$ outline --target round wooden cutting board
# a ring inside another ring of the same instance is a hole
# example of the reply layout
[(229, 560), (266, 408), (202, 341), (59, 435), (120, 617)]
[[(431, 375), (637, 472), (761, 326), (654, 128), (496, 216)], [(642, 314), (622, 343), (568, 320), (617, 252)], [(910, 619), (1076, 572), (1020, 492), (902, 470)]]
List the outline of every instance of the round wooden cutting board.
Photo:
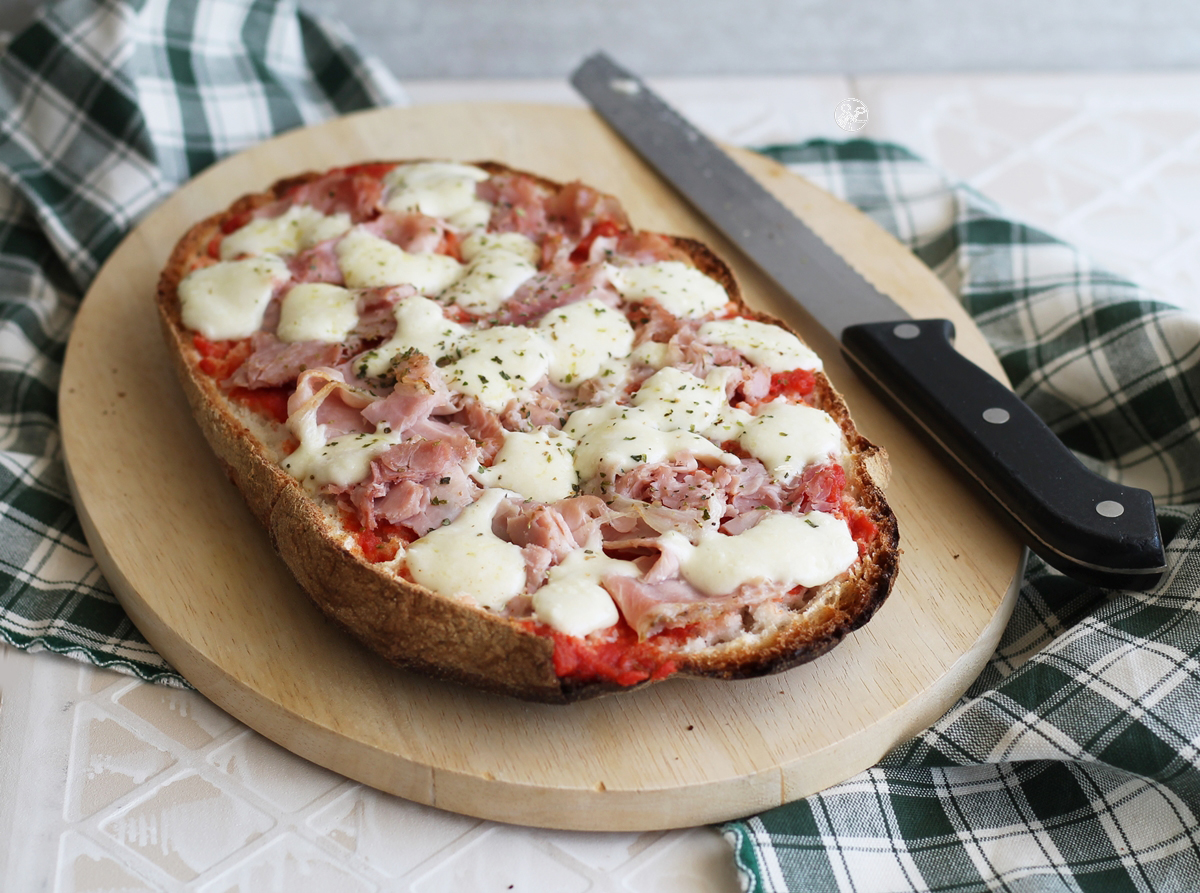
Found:
[[(562, 829), (641, 830), (690, 826), (747, 815), (813, 793), (871, 766), (890, 748), (934, 721), (963, 692), (988, 659), (1012, 609), (1024, 551), (991, 511), (846, 368), (834, 343), (700, 220), (588, 111), (554, 106), (458, 104), (373, 111), (286, 135), (220, 163), (180, 190), (144, 221), (105, 264), (80, 309), (66, 359), (60, 398), (65, 451), (77, 503), (90, 544), (119, 599), (144, 635), (197, 689), (250, 727), (313, 762), (411, 800), (494, 820)], [(732, 263), (751, 304), (790, 321), (821, 355), (865, 435), (889, 451), (894, 472), (887, 493), (900, 523), (903, 554), (894, 593), (872, 621), (824, 658), (777, 676), (738, 682), (674, 679), (643, 690), (564, 707), (527, 704), (417, 677), (384, 664), (324, 621), (293, 581), (200, 437), (169, 364), (153, 302), (157, 276), (174, 243), (192, 223), (282, 176), (365, 160), (420, 157), (499, 161), (564, 181), (576, 178), (619, 196), (637, 227), (702, 238)], [(1000, 368), (976, 329), (932, 273), (867, 218), (767, 160), (739, 151), (736, 156), (874, 282), (917, 316), (949, 316), (957, 326), (960, 349), (1002, 379)]]

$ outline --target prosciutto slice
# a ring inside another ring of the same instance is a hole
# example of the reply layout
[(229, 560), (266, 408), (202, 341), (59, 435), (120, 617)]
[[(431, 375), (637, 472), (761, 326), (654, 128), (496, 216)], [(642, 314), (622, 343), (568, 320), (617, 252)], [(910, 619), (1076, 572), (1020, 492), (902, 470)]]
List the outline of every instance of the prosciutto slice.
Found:
[(333, 365), (340, 359), (341, 344), (317, 341), (283, 342), (270, 332), (255, 332), (251, 339), (251, 353), (230, 378), (229, 383), (234, 386), (250, 388), (276, 387), (291, 383), (306, 369)]

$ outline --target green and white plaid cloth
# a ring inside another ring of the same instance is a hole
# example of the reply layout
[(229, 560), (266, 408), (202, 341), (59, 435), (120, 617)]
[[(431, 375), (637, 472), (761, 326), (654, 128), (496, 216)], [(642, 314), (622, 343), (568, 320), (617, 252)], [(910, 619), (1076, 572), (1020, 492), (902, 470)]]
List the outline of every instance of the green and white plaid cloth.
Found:
[(85, 542), (68, 492), (57, 422), (57, 389), (74, 312), (99, 266), (140, 218), (181, 184), (218, 159), (281, 132), (354, 110), (406, 101), (400, 87), (381, 64), (363, 57), (338, 29), (308, 17), (287, 0), (70, 0), (56, 5), (9, 42), (0, 58), (0, 638), (22, 648), (52, 650), (159, 682), (186, 685), (134, 628), (104, 581)]
[[(1121, 481), (1151, 490), (1158, 499), (1171, 568), (1161, 585), (1149, 594), (1106, 591), (1072, 582), (1033, 558), (1013, 618), (995, 656), (966, 696), (935, 726), (864, 774), (814, 797), (723, 827), (749, 891), (1200, 891), (1200, 405), (1200, 319), (1153, 300), (1139, 288), (1095, 267), (1071, 247), (1018, 222), (900, 148), (861, 140), (840, 144), (821, 141), (763, 150), (866, 211), (915, 251), (959, 295), (1001, 358), (1017, 390), (1089, 464)], [(91, 558), (67, 491), (56, 418), (56, 391), (74, 310), (99, 266), (137, 220), (180, 184), (216, 159), (287, 129), (367, 106), (403, 102), (403, 93), (381, 66), (361, 56), (338, 30), (301, 14), (289, 0), (68, 0), (10, 42), (0, 62), (0, 637), (18, 647), (56, 651), (158, 682), (185, 684), (131, 626)]]
[(746, 891), (855, 891), (859, 893), (990, 890), (1068, 893), (1200, 891), (1200, 436), (1200, 318), (1163, 303), (1098, 267), (1062, 241), (1008, 218), (986, 198), (946, 178), (900, 147), (860, 141), (842, 144), (819, 142), (763, 150), (801, 174), (859, 206), (907, 245), (959, 296), (999, 357), (1016, 390), (1090, 466), (1121, 482), (1149, 489), (1157, 500), (1170, 569), (1158, 587), (1145, 593), (1103, 590), (1070, 580), (1031, 557), (1015, 612), (991, 661), (963, 698), (931, 729), (887, 755), (878, 766), (818, 795), (726, 826)]

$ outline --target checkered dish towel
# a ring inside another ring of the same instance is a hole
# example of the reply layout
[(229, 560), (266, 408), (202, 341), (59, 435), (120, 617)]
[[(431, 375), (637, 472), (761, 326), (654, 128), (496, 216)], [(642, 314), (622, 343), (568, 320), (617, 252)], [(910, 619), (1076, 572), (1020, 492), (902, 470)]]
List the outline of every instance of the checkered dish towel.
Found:
[(86, 544), (67, 489), (55, 408), (63, 358), (75, 310), (100, 265), (138, 220), (180, 185), (216, 160), (286, 130), (364, 108), (405, 102), (401, 88), (380, 64), (363, 57), (336, 28), (305, 16), (288, 0), (72, 0), (58, 4), (10, 42), (0, 59), (0, 637), (18, 647), (52, 650), (159, 682), (185, 684), (134, 628), (103, 579)]
[[(1200, 575), (1200, 447), (1196, 434), (1200, 320), (1150, 300), (1140, 289), (1093, 267), (1068, 246), (1003, 217), (997, 209), (897, 147), (859, 141), (768, 148), (767, 153), (870, 213), (937, 271), (970, 311), (1000, 356), (1017, 390), (1091, 466), (1157, 495), (1171, 570), (1153, 593), (1106, 592), (1068, 580), (1033, 559), (1010, 627), (979, 681), (939, 723), (865, 774), (809, 799), (726, 826), (746, 889), (755, 891), (1200, 890), (1200, 619), (1195, 612)], [(73, 312), (101, 262), (146, 211), (210, 162), (283, 130), (367, 106), (403, 101), (387, 71), (359, 55), (336, 31), (299, 13), (289, 0), (73, 0), (59, 5), (11, 43), (0, 60), (0, 628), (2, 638), (18, 647), (50, 649), (161, 682), (184, 683), (132, 628), (91, 559), (65, 485), (54, 403)]]

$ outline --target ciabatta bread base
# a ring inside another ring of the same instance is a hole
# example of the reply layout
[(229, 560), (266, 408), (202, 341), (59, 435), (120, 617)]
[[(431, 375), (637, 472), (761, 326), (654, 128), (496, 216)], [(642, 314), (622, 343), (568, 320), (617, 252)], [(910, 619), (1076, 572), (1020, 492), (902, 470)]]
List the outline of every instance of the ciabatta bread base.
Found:
[[(229, 220), (279, 199), (294, 188), (319, 178), (323, 171), (283, 178), (266, 191), (242, 197), (227, 210), (195, 225), (179, 242), (158, 283), (158, 305), (166, 337), (194, 414), (231, 480), (243, 493), (251, 511), (270, 532), (273, 545), (310, 597), (329, 617), (384, 658), (408, 669), (528, 700), (563, 703), (623, 689), (611, 682), (556, 677), (552, 640), (530, 631), (521, 624), (460, 600), (442, 596), (381, 570), (347, 547), (345, 534), (281, 467), (280, 431), (240, 406), (201, 367), (201, 357), (181, 319), (178, 285)], [(896, 521), (868, 467), (886, 467), (886, 454), (858, 434), (845, 403), (822, 372), (817, 371), (817, 402), (842, 427), (849, 450), (848, 485), (879, 530), (868, 552), (849, 573), (811, 592), (803, 608), (790, 611), (786, 621), (759, 632), (748, 626), (747, 635), (673, 658), (682, 674), (734, 679), (779, 672), (822, 655), (868, 621), (890, 592), (897, 565), (898, 537)], [(744, 315), (787, 328), (783, 322), (748, 309), (729, 267), (697, 240), (671, 237), (695, 267), (722, 285)], [(508, 170), (494, 161), (471, 161), (492, 174)], [(560, 188), (558, 183), (537, 177), (548, 188)]]

